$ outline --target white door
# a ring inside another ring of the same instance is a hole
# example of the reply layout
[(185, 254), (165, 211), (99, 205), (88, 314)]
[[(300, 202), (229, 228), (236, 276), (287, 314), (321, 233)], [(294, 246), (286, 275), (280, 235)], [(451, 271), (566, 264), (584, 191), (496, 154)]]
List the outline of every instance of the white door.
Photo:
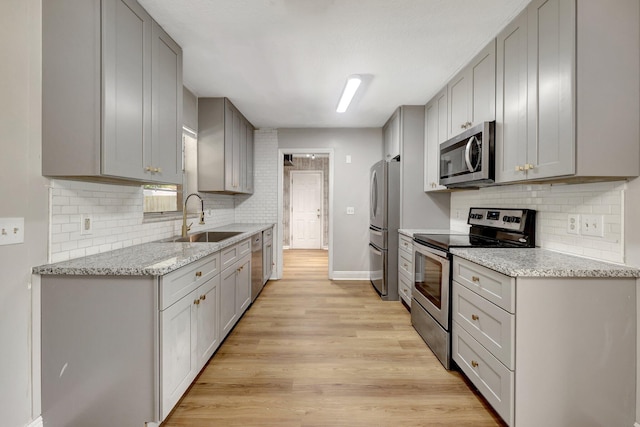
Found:
[(323, 173), (320, 171), (291, 171), (291, 228), (291, 242), (290, 247), (296, 249), (321, 249), (322, 241), (322, 195), (323, 191), (322, 184)]

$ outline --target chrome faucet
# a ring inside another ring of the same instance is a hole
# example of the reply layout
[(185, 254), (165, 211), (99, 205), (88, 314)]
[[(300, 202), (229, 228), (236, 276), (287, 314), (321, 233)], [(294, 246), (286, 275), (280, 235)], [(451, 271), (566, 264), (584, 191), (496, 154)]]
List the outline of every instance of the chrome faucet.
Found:
[(187, 234), (191, 227), (192, 223), (187, 226), (186, 222), (187, 218), (187, 202), (191, 196), (195, 196), (199, 198), (201, 203), (201, 208), (199, 224), (201, 225), (205, 224), (204, 217), (204, 202), (201, 196), (196, 193), (192, 193), (187, 196), (184, 203), (183, 210), (183, 217), (181, 237), (187, 237)]

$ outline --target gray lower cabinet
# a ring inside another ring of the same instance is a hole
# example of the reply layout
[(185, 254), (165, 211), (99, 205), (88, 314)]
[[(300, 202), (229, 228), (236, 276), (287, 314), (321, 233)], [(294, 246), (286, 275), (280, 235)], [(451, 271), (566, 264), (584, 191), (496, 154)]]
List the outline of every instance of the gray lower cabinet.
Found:
[(223, 340), (233, 328), (242, 314), (251, 303), (251, 264), (251, 256), (248, 254), (237, 260), (235, 263), (224, 270), (221, 275), (221, 299), (223, 303), (221, 306), (221, 336)]
[(509, 426), (525, 427), (582, 425), (588, 419), (590, 425), (609, 426), (633, 425), (635, 414), (635, 376), (628, 374), (635, 372), (636, 336), (635, 278), (509, 277), (491, 269), (454, 256), (452, 267), (452, 356), (457, 365)]
[(117, 180), (181, 184), (182, 71), (182, 50), (135, 0), (61, 0), (43, 3), (43, 144), (43, 176), (96, 180)]
[(639, 118), (640, 108), (638, 76), (640, 72), (640, 6), (638, 2), (618, 0), (607, 2), (564, 0), (535, 0), (497, 36), (496, 181), (500, 183), (528, 180), (543, 180), (554, 178), (573, 180), (632, 177), (640, 174)]
[(249, 194), (253, 193), (253, 185), (254, 127), (227, 98), (199, 98), (198, 103), (198, 124), (199, 128), (198, 149), (198, 191), (233, 194), (242, 193)]
[(251, 303), (251, 263), (250, 238), (162, 276), (110, 276), (42, 275), (42, 413), (46, 425), (57, 427), (111, 426), (136, 427), (151, 423), (158, 424), (164, 420)]

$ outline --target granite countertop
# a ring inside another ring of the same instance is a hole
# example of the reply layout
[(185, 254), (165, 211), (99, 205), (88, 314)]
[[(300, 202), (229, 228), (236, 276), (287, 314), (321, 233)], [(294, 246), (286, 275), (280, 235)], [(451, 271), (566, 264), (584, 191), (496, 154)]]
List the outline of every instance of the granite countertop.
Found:
[(455, 255), (511, 277), (543, 277), (610, 278), (614, 277), (625, 278), (635, 278), (640, 277), (640, 270), (627, 266), (585, 258), (538, 248), (451, 248), (450, 252)]
[(213, 243), (150, 242), (121, 249), (57, 263), (38, 266), (32, 269), (34, 274), (47, 275), (111, 275), (136, 276), (145, 275), (160, 276), (168, 273), (204, 257), (248, 238), (258, 232), (271, 228), (275, 224), (233, 224), (213, 229), (197, 231), (239, 231), (243, 233), (219, 242)]

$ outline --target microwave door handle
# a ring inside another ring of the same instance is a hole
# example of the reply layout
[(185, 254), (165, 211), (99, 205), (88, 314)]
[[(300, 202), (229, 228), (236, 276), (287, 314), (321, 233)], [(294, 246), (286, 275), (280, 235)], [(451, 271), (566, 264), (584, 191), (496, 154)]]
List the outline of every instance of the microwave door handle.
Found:
[(471, 148), (474, 142), (475, 138), (475, 136), (471, 136), (473, 137), (470, 137), (466, 145), (465, 152), (465, 161), (469, 171), (471, 172), (475, 172), (475, 167), (472, 165), (470, 155), (471, 157)]

